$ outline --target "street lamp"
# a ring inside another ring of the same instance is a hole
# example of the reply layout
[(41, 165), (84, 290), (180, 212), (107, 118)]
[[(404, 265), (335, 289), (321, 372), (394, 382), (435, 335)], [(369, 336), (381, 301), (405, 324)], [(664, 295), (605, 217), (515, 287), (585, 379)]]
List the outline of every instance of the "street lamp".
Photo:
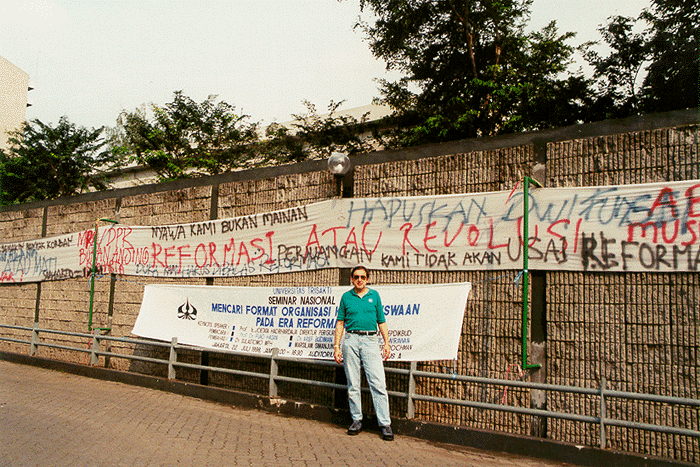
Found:
[(342, 177), (348, 173), (351, 167), (351, 163), (349, 158), (347, 154), (338, 152), (333, 152), (328, 160), (328, 165), (329, 171), (333, 174), (338, 177)]
[[(328, 166), (329, 170), (335, 177), (337, 184), (338, 197), (353, 197), (353, 179), (351, 171), (351, 161), (346, 153), (333, 152), (328, 160)], [(345, 180), (345, 176), (350, 172), (349, 180)]]

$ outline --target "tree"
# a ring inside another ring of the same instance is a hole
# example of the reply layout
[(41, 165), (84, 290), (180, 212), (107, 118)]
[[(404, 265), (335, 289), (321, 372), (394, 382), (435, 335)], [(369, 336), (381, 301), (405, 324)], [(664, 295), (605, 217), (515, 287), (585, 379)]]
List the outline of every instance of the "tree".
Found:
[(367, 152), (374, 149), (374, 141), (370, 138), (363, 138), (363, 134), (369, 132), (368, 117), (369, 112), (365, 113), (359, 120), (354, 117), (338, 113), (338, 109), (344, 101), (335, 102), (331, 101), (328, 106), (328, 113), (322, 117), (318, 115), (315, 105), (305, 100), (306, 114), (293, 114), (294, 122), (292, 126), (296, 137), (302, 146), (305, 158), (319, 158), (326, 159), (334, 152), (341, 152), (352, 154)]
[(640, 84), (639, 75), (643, 68), (644, 62), (648, 59), (647, 32), (636, 33), (632, 31), (636, 22), (633, 18), (621, 16), (614, 16), (609, 19), (607, 24), (598, 28), (606, 44), (610, 47), (611, 51), (607, 57), (602, 56), (591, 47), (598, 43), (592, 42), (584, 45), (585, 50), (584, 57), (594, 68), (594, 77), (597, 87), (595, 103), (591, 110), (591, 117), (598, 120), (613, 118), (618, 118), (640, 113), (641, 109), (639, 95)]
[(3, 204), (24, 202), (68, 196), (94, 189), (100, 190), (108, 188), (102, 174), (110, 159), (109, 154), (102, 149), (105, 144), (102, 134), (103, 128), (89, 129), (78, 127), (63, 116), (55, 127), (37, 120), (25, 124), (23, 128), (13, 133), (10, 139), (10, 149), (0, 155), (0, 178), (1, 184), (0, 199)]
[(334, 151), (353, 154), (375, 150), (382, 148), (381, 139), (373, 130), (373, 125), (368, 122), (368, 112), (358, 119), (352, 116), (338, 113), (338, 109), (343, 102), (329, 102), (328, 113), (324, 115), (319, 115), (314, 104), (304, 100), (307, 112), (293, 115), (293, 122), (287, 127), (274, 122), (265, 129), (265, 137), (257, 145), (257, 161), (259, 165), (294, 163), (312, 159), (327, 159)]
[(328, 106), (328, 114), (322, 116), (317, 113), (316, 106), (308, 101), (304, 101), (307, 111), (303, 114), (295, 114), (290, 128), (274, 123), (266, 128), (266, 139), (260, 143), (259, 153), (266, 163), (278, 163), (299, 162), (310, 159), (324, 159), (329, 157), (331, 153), (336, 151), (351, 154), (369, 151), (375, 149), (375, 140), (370, 136), (362, 136), (371, 130), (367, 123), (368, 115), (363, 115), (359, 120), (352, 116), (339, 114), (338, 109), (343, 102), (330, 102)]
[[(594, 68), (594, 76), (599, 89), (593, 111), (594, 116), (599, 119), (623, 117), (640, 113), (666, 111), (698, 106), (700, 82), (698, 71), (700, 64), (700, 53), (698, 49), (698, 37), (700, 33), (700, 5), (697, 0), (654, 0), (650, 9), (645, 9), (637, 19), (620, 16), (612, 16), (605, 25), (599, 29), (604, 41), (611, 50), (608, 56), (602, 56), (590, 48), (596, 43), (587, 44), (585, 57)], [(647, 27), (641, 32), (633, 32), (641, 23)]]
[(585, 106), (591, 99), (589, 82), (580, 74), (564, 76), (575, 49), (565, 43), (575, 35), (571, 33), (559, 35), (554, 21), (541, 31), (525, 34), (525, 28), (532, 0), (360, 0), (360, 8), (372, 11), (376, 17), (375, 24), (359, 23), (367, 35), (373, 55), (387, 62), (387, 68), (401, 71), (405, 77), (395, 82), (381, 81), (381, 101), (395, 109), (397, 129), (395, 143), (409, 145), (477, 136), (537, 129), (577, 122), (583, 118)]
[(163, 107), (152, 105), (153, 121), (148, 120), (145, 110), (122, 112), (118, 120), (118, 134), (115, 138), (115, 150), (132, 154), (135, 162), (149, 166), (154, 169), (162, 181), (223, 172), (254, 165), (258, 156), (256, 144), (259, 140), (257, 124), (245, 123), (248, 116), (235, 114), (235, 107), (223, 101), (216, 103), (216, 96), (212, 95), (201, 103), (197, 103), (177, 90), (172, 101)]
[(294, 122), (288, 128), (277, 123), (269, 125), (261, 138), (258, 124), (245, 123), (247, 116), (238, 116), (233, 106), (225, 102), (216, 103), (213, 95), (201, 103), (197, 103), (177, 90), (172, 101), (163, 107), (151, 105), (153, 116), (150, 121), (144, 108), (121, 113), (118, 119), (117, 128), (109, 132), (112, 155), (116, 160), (125, 155), (133, 162), (149, 166), (156, 171), (161, 181), (215, 174), (237, 169), (298, 162), (316, 158), (326, 158), (333, 150), (355, 153), (373, 149), (372, 141), (360, 136), (366, 129), (366, 115), (360, 119), (338, 114), (337, 110), (343, 101), (329, 104), (327, 116), (319, 116), (314, 105), (306, 101), (307, 113), (294, 116)]
[(700, 2), (696, 0), (653, 0), (651, 9), (646, 9), (639, 18), (651, 24), (648, 44), (650, 64), (642, 89), (642, 98), (644, 109), (648, 112), (654, 112), (696, 107), (700, 105), (699, 91), (700, 87), (700, 55), (698, 43), (700, 36)]

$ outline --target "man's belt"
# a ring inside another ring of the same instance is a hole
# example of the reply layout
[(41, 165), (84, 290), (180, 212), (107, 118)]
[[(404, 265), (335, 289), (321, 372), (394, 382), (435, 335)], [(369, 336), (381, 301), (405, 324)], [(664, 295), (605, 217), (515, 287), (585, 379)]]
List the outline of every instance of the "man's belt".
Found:
[(367, 331), (351, 330), (346, 331), (349, 333), (361, 335), (373, 336), (377, 334), (377, 331)]

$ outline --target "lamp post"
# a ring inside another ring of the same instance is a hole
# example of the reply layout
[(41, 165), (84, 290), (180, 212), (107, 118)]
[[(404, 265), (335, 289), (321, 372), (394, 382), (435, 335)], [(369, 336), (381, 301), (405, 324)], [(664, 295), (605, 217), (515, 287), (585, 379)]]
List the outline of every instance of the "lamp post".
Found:
[[(353, 186), (352, 173), (348, 185), (348, 191), (344, 190), (345, 176), (352, 170), (351, 162), (347, 154), (338, 152), (333, 152), (328, 160), (328, 170), (335, 176), (337, 183), (337, 193), (340, 198), (346, 197), (353, 198)], [(334, 406), (340, 408), (340, 407), (347, 408), (347, 391), (338, 389), (334, 391)], [(350, 268), (339, 268), (339, 285), (344, 286), (350, 283)], [(345, 373), (342, 366), (335, 367), (335, 383), (341, 385), (347, 385), (347, 381)]]
[(523, 318), (522, 330), (523, 328), (522, 345), (522, 370), (533, 369), (537, 369), (541, 368), (541, 364), (527, 364), (527, 345), (528, 341), (527, 337), (528, 327), (528, 301), (529, 255), (529, 188), (531, 184), (541, 189), (541, 184), (535, 180), (526, 176), (524, 180), (523, 213), (523, 235), (524, 239), (523, 244), (523, 266), (522, 283), (523, 305), (522, 314)]
[[(336, 177), (337, 183), (338, 195), (341, 197), (345, 197), (344, 186), (344, 177), (351, 171), (352, 165), (347, 153), (333, 152), (328, 160), (328, 170)], [(350, 193), (348, 197), (352, 197), (352, 185), (350, 188)]]

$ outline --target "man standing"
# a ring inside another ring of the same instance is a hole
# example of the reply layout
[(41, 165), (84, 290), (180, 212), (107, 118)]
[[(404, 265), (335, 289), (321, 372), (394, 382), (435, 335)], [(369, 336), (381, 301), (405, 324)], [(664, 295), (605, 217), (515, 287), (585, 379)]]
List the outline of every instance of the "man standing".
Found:
[[(383, 361), (389, 358), (390, 352), (388, 329), (379, 294), (374, 290), (367, 287), (369, 271), (363, 266), (357, 266), (351, 270), (353, 289), (343, 294), (339, 305), (334, 342), (334, 358), (339, 364), (343, 362), (348, 383), (349, 406), (353, 422), (348, 431), (348, 435), (358, 435), (362, 428), (361, 385), (361, 366), (364, 366), (366, 378), (369, 385), (378, 422), (383, 440), (392, 441), (394, 436), (390, 426), (389, 404), (384, 372)], [(377, 326), (384, 340), (384, 345), (380, 354), (377, 335)], [(344, 329), (347, 333), (341, 352), (340, 344)]]

